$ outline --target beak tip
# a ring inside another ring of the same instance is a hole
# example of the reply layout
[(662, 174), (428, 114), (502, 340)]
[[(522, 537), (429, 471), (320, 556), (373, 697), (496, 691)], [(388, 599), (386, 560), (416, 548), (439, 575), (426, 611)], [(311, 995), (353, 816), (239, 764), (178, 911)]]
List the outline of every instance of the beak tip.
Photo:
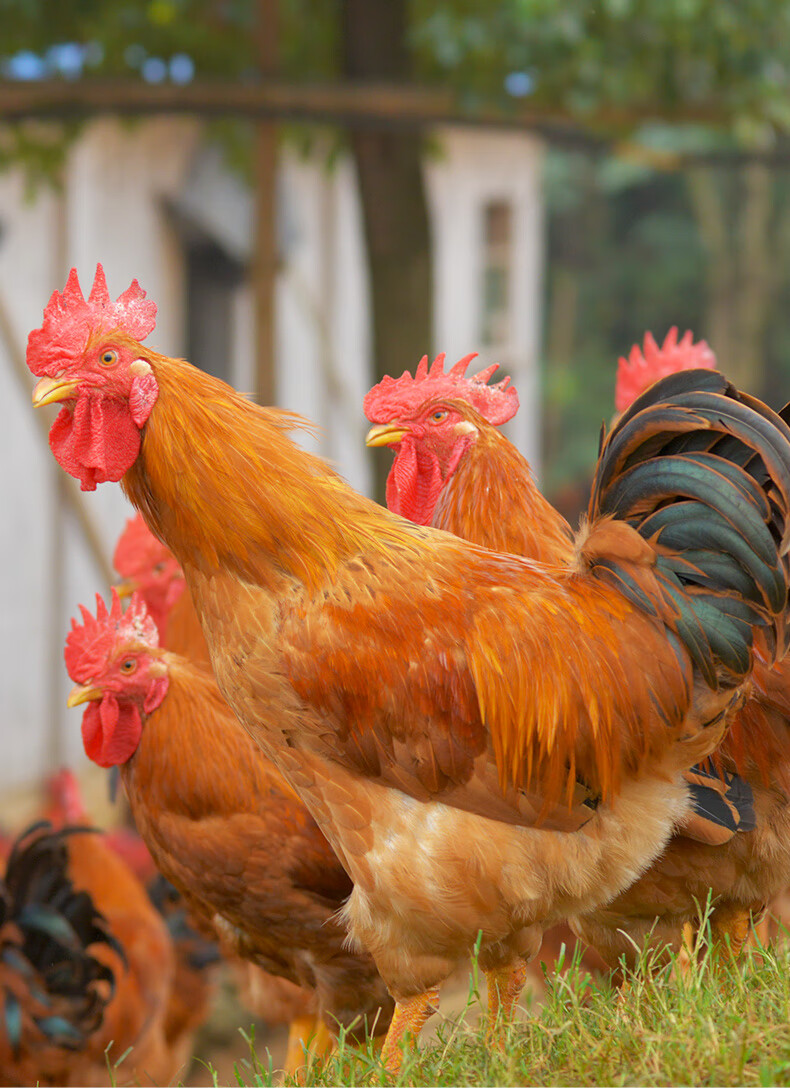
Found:
[(45, 377), (39, 380), (32, 392), (32, 405), (37, 408), (48, 404), (57, 403), (67, 400), (73, 395), (79, 384), (77, 380), (68, 380), (61, 378), (56, 379)]
[(100, 689), (86, 685), (77, 685), (70, 692), (66, 702), (67, 708), (73, 708), (86, 702), (101, 699), (103, 694)]
[(395, 425), (387, 424), (377, 424), (370, 428), (365, 439), (365, 445), (370, 448), (394, 445), (402, 440), (407, 433), (406, 429)]

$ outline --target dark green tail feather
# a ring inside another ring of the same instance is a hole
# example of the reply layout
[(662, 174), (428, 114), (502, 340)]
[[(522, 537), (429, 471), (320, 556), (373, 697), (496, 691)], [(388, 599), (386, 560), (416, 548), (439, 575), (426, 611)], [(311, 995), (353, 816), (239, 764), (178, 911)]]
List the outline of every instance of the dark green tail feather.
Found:
[[(123, 958), (123, 952), (87, 893), (75, 891), (68, 874), (67, 837), (87, 830), (73, 827), (54, 833), (48, 823), (33, 824), (19, 837), (10, 855), (5, 876), (0, 882), (0, 959), (3, 969), (20, 975), (38, 1007), (30, 1019), (40, 1034), (29, 1042), (31, 1046), (41, 1045), (43, 1041), (71, 1050), (80, 1048), (100, 1025), (107, 1002), (112, 998), (115, 980), (112, 970), (94, 957), (89, 949), (101, 943), (112, 948)], [(2, 1028), (14, 1052), (18, 1053), (22, 1041), (23, 1020), (18, 998), (5, 987)]]
[[(717, 371), (697, 370), (677, 373), (655, 384), (632, 405), (604, 441), (595, 476), (589, 510), (590, 521), (608, 515), (627, 522), (657, 549), (656, 574), (668, 629), (675, 631), (703, 678), (712, 687), (738, 684), (750, 669), (755, 628), (765, 627), (765, 644), (776, 645), (785, 637), (782, 615), (788, 603), (790, 517), (790, 405), (783, 418), (757, 400), (740, 393)], [(617, 587), (637, 607), (655, 615), (655, 606), (625, 561), (596, 556), (592, 570)]]

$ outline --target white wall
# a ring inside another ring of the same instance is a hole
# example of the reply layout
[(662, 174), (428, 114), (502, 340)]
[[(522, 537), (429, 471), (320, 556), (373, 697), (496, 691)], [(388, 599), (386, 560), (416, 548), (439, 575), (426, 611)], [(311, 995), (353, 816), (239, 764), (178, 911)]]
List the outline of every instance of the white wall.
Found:
[[(497, 361), (502, 367), (494, 381), (509, 373), (520, 397), (520, 412), (504, 429), (537, 470), (540, 446), (538, 371), (543, 255), (543, 206), (541, 184), (542, 145), (538, 139), (521, 133), (485, 131), (462, 127), (448, 127), (436, 133), (436, 151), (428, 160), (427, 176), (435, 245), (435, 331), (437, 350), (447, 352), (448, 361), (454, 361), (472, 351), (480, 350), (479, 368)], [(513, 212), (513, 262), (511, 270), (512, 299), (511, 342), (496, 351), (481, 349), (483, 254), (482, 237), (484, 204), (497, 199), (509, 201)]]
[[(154, 342), (167, 353), (181, 349), (181, 292), (179, 256), (162, 217), (161, 198), (177, 188), (197, 137), (197, 126), (180, 121), (158, 121), (132, 127), (100, 122), (90, 127), (69, 158), (62, 197), (46, 192), (27, 202), (19, 174), (0, 175), (0, 299), (10, 313), (18, 341), (24, 349), (28, 331), (41, 324), (42, 310), (54, 288), (62, 289), (69, 266), (77, 266), (85, 294), (90, 289), (97, 260), (102, 261), (113, 296), (125, 289), (135, 275), (160, 307)], [(90, 605), (97, 590), (107, 590), (72, 518), (55, 500), (60, 471), (37, 428), (29, 396), (35, 379), (28, 374), (23, 385), (13, 371), (5, 343), (0, 342), (0, 391), (5, 417), (0, 433), (3, 517), (0, 521), (0, 686), (3, 696), (0, 784), (5, 790), (33, 780), (65, 759), (83, 761), (79, 710), (68, 711), (64, 703), (70, 685), (62, 664), (62, 648), (70, 619), (80, 602)], [(98, 525), (109, 557), (124, 520), (131, 512), (118, 487), (105, 486), (84, 495), (85, 504)], [(63, 576), (62, 602), (57, 599), (59, 566)]]

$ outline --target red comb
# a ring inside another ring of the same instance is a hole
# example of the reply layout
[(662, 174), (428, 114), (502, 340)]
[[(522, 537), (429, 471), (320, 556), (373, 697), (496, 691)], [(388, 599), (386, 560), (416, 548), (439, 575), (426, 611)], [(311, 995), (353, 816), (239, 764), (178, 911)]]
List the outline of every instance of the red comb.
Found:
[(519, 406), (518, 393), (509, 384), (509, 376), (491, 386), (486, 383), (498, 368), (498, 364), (492, 364), (470, 377), (466, 377), (466, 371), (477, 353), (471, 353), (460, 360), (445, 374), (444, 369), (445, 353), (438, 355), (429, 369), (427, 355), (422, 358), (413, 377), (407, 370), (397, 380), (387, 375), (367, 393), (364, 402), (364, 412), (371, 423), (386, 423), (400, 415), (414, 413), (430, 400), (441, 397), (468, 401), (491, 425), (501, 425), (514, 416)]
[(154, 536), (141, 515), (138, 514), (128, 520), (121, 535), (118, 540), (113, 558), (113, 566), (123, 578), (132, 578), (151, 571), (156, 564), (168, 560), (175, 560), (170, 551)]
[(114, 302), (110, 298), (102, 265), (98, 263), (93, 285), (88, 300), (84, 298), (75, 268), (71, 269), (63, 292), (54, 291), (45, 309), (42, 326), (28, 334), (27, 363), (34, 375), (54, 377), (61, 372), (69, 358), (78, 358), (84, 351), (89, 337), (97, 332), (120, 330), (140, 342), (154, 329), (157, 307), (155, 302), (147, 300), (136, 279)]
[(54, 825), (59, 827), (66, 823), (74, 823), (90, 819), (85, 806), (79, 782), (75, 774), (71, 769), (64, 767), (55, 772), (46, 780), (45, 787), (48, 794), (50, 803), (47, 813), (47, 817)]
[(71, 630), (67, 636), (64, 657), (68, 674), (75, 683), (86, 683), (103, 669), (114, 646), (120, 642), (137, 642), (156, 648), (159, 644), (157, 627), (149, 615), (144, 602), (137, 594), (133, 594), (128, 608), (123, 611), (119, 596), (113, 587), (109, 613), (101, 596), (96, 596), (97, 613), (95, 618), (88, 609), (81, 605), (82, 625), (72, 618)]
[(678, 371), (698, 368), (716, 369), (716, 358), (705, 339), (693, 344), (693, 334), (689, 329), (678, 343), (678, 329), (673, 325), (660, 348), (650, 332), (645, 333), (643, 353), (638, 345), (633, 346), (627, 359), (623, 357), (619, 358), (615, 394), (615, 404), (618, 412), (625, 411), (641, 393), (658, 380)]

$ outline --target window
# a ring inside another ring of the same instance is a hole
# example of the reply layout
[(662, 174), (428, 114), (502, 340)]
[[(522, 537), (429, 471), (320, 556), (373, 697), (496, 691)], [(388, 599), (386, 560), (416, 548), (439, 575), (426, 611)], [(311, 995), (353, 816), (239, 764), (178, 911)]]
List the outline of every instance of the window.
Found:
[(212, 240), (191, 238), (186, 243), (187, 335), (187, 358), (195, 365), (215, 376), (232, 383), (231, 369), (234, 340), (233, 317), (233, 303), (235, 290), (244, 279), (244, 268)]
[(483, 262), (482, 307), (480, 338), (483, 346), (498, 346), (508, 344), (511, 338), (511, 317), (512, 208), (509, 202), (501, 200), (487, 202), (483, 210)]

